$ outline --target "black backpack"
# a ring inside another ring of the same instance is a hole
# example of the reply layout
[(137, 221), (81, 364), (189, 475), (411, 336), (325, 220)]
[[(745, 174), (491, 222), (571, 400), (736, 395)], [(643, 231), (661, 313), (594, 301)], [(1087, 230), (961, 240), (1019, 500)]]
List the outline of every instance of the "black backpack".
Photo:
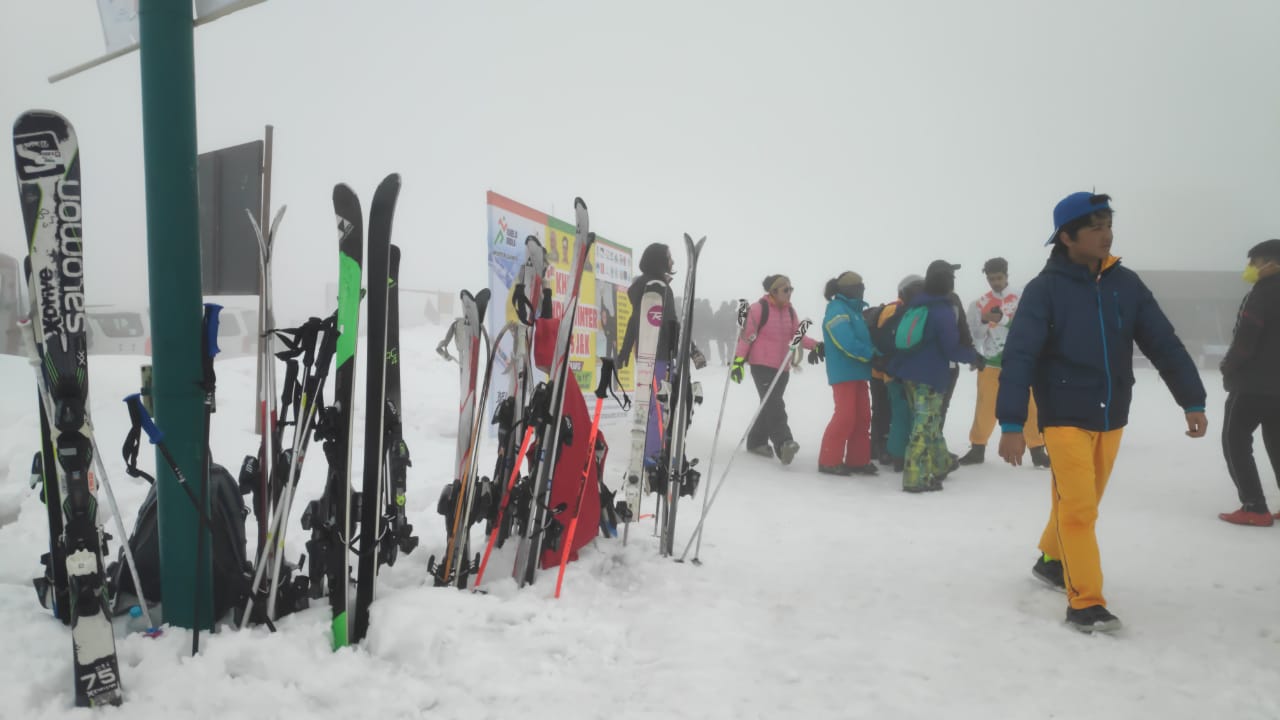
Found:
[(882, 305), (875, 309), (877, 310), (873, 321), (868, 321), (868, 328), (873, 344), (879, 353), (879, 358), (886, 358), (898, 350), (895, 341), (896, 332), (903, 313), (901, 307), (881, 325), (879, 321), (888, 305)]
[[(249, 584), (248, 574), (253, 569), (247, 559), (245, 523), (248, 511), (235, 478), (222, 465), (210, 464), (210, 518), (212, 525), (213, 598), (214, 618), (222, 618), (229, 610), (243, 606)], [(139, 509), (134, 529), (128, 542), (134, 556), (143, 592), (148, 602), (162, 601), (158, 525), (158, 505), (154, 482)], [(118, 559), (108, 570), (108, 577), (116, 577), (116, 592), (137, 595), (122, 549)]]

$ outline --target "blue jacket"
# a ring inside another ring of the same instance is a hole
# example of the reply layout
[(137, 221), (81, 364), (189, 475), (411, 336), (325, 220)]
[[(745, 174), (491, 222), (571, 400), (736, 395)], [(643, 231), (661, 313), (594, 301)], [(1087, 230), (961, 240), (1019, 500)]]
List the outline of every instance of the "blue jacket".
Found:
[(872, 379), (870, 361), (876, 352), (862, 314), (867, 305), (864, 301), (837, 294), (828, 302), (823, 323), (823, 333), (826, 357), (826, 367), (829, 384), (834, 385), (843, 382)]
[(1203, 410), (1206, 394), (1194, 363), (1152, 295), (1136, 273), (1120, 266), (1116, 257), (1106, 260), (1096, 278), (1086, 266), (1073, 263), (1060, 251), (1053, 254), (1040, 274), (1027, 285), (1005, 346), (996, 411), (1004, 432), (1019, 431), (1026, 420), (1029, 388), (1035, 392), (1040, 427), (1069, 426), (1098, 432), (1119, 429), (1127, 423), (1134, 379), (1132, 364), (1134, 342), (1154, 365), (1184, 411)]
[(923, 305), (928, 305), (928, 319), (919, 345), (910, 349), (895, 351), (890, 357), (886, 370), (889, 375), (901, 380), (926, 384), (936, 391), (946, 393), (950, 384), (950, 362), (973, 364), (979, 360), (974, 348), (961, 344), (958, 326), (960, 321), (949, 298), (921, 293), (904, 309), (899, 309), (897, 314), (904, 315), (911, 308)]

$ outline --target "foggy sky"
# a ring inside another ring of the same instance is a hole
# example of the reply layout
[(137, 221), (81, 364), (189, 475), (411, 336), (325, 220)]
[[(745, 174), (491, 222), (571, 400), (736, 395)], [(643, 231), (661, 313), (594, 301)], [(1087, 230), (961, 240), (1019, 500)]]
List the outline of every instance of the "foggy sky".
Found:
[[(822, 281), (846, 268), (868, 277), (868, 300), (888, 299), (900, 277), (940, 257), (964, 264), (957, 288), (970, 297), (983, 286), (979, 267), (992, 254), (1009, 258), (1017, 285), (1029, 279), (1043, 263), (1053, 203), (1070, 191), (1094, 189), (1114, 196), (1116, 252), (1134, 268), (1236, 270), (1250, 245), (1280, 234), (1280, 55), (1273, 48), (1280, 12), (1275, 0), (1081, 0), (1070, 4), (1019, 0), (779, 1), (567, 1), (272, 0), (196, 30), (199, 150), (256, 140), (267, 122), (276, 126), (274, 204), (289, 204), (277, 251), (277, 294), (287, 314), (328, 312), (322, 288), (337, 276), (330, 188), (345, 180), (367, 201), (381, 175), (397, 170), (405, 178), (393, 237), (403, 247), (402, 286), (449, 290), (485, 285), (486, 189), (571, 220), (574, 195), (587, 200), (596, 231), (637, 251), (656, 240), (679, 246), (682, 233), (709, 237), (699, 275), (701, 295), (756, 297), (767, 272), (791, 274), (801, 312), (820, 316)], [(82, 150), (89, 302), (147, 303), (140, 82), (137, 53), (51, 86), (45, 77), (103, 53), (96, 4), (85, 0), (6, 1), (0, 31), (0, 115), (10, 120), (31, 107), (58, 109), (77, 125)], [(18, 195), (12, 184), (0, 207), (0, 252), (23, 253)]]

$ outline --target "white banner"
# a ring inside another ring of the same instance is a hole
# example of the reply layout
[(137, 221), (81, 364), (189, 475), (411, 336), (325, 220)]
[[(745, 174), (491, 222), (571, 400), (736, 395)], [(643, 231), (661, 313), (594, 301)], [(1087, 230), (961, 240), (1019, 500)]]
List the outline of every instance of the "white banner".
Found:
[[(140, 0), (98, 0), (100, 16), (106, 48), (108, 54), (129, 46), (138, 44), (140, 36), (138, 9)], [(264, 0), (194, 0), (195, 20), (197, 25), (242, 7), (257, 4)]]
[(138, 8), (139, 0), (98, 0), (101, 21), (107, 54), (139, 42), (139, 27)]

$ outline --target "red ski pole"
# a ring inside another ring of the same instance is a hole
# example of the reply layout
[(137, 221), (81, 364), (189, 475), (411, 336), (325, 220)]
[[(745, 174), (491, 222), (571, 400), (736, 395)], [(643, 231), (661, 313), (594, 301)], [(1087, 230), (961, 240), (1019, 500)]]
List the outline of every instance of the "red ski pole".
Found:
[(583, 499), (592, 467), (596, 456), (595, 448), (602, 408), (614, 371), (613, 362), (607, 358), (601, 358), (601, 380), (595, 392), (596, 399), (591, 429), (588, 439), (588, 458), (581, 477), (573, 514), (569, 523), (562, 550), (554, 597), (559, 599), (566, 567), (573, 544)]

